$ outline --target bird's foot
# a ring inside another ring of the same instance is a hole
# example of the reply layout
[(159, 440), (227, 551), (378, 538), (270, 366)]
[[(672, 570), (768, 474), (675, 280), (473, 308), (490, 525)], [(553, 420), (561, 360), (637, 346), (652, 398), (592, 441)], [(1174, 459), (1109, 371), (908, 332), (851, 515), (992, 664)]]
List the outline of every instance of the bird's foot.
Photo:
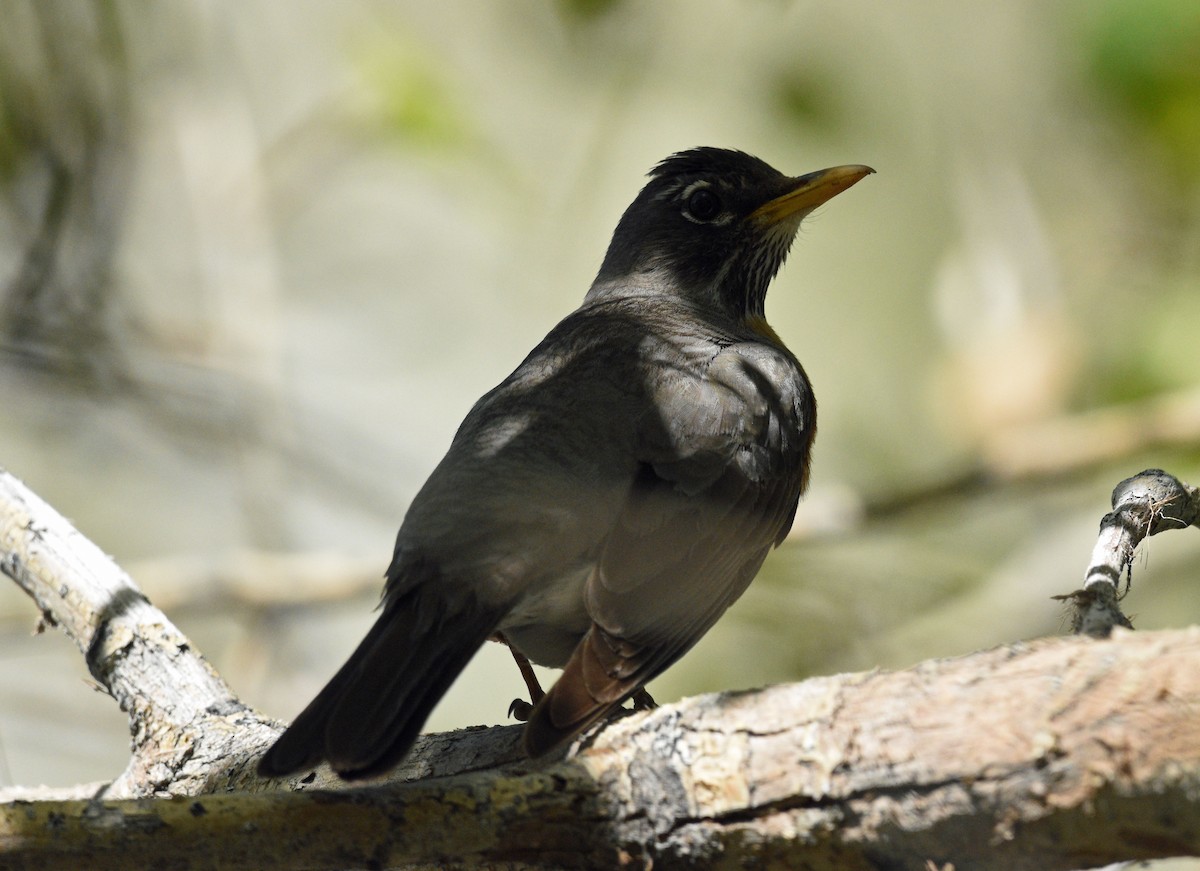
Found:
[(515, 649), (501, 632), (496, 632), (490, 639), (503, 644), (508, 647), (517, 665), (530, 693), (531, 701), (526, 701), (520, 698), (514, 699), (508, 708), (508, 716), (520, 722), (528, 722), (534, 707), (545, 695), (534, 673), (529, 659)]

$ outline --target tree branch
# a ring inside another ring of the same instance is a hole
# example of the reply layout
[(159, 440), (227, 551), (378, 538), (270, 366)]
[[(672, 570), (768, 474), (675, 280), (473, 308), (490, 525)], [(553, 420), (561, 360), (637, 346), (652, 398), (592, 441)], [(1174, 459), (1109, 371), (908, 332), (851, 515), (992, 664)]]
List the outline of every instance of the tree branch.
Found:
[(110, 796), (191, 795), (254, 780), (245, 750), (260, 746), (278, 732), (278, 726), (247, 709), (171, 621), (148, 601), (129, 576), (63, 517), (10, 474), (0, 471), (0, 569), (35, 600), (46, 624), (60, 627), (83, 653), (91, 674), (129, 716), (132, 745), (131, 763), (108, 789)]
[[(927, 860), (971, 869), (1070, 869), (1115, 860), (1200, 852), (1200, 721), (1193, 715), (1200, 700), (1200, 631), (1124, 634), (1110, 640), (1051, 639), (923, 665), (903, 672), (838, 676), (757, 691), (706, 696), (622, 718), (554, 764), (515, 763), (470, 774), (355, 790), (223, 795), (168, 801), (18, 803), (0, 808), (0, 849), (20, 867), (105, 869), (163, 864), (179, 868), (452, 867), (456, 866), (553, 867), (742, 867), (753, 860), (765, 866), (855, 869), (922, 868)], [(515, 745), (515, 727), (474, 733), (475, 738)]]
[[(1132, 634), (1118, 629), (1108, 641), (1079, 637), (1012, 645), (958, 659), (931, 661), (901, 672), (842, 675), (760, 690), (705, 696), (627, 716), (583, 737), (560, 759), (536, 764), (519, 758), (519, 727), (469, 730), (424, 738), (389, 783), (345, 790), (325, 770), (284, 784), (254, 779), (251, 766), (277, 732), (275, 726), (241, 704), (171, 624), (101, 552), (13, 478), (0, 474), (0, 564), (84, 650), (93, 672), (131, 715), (135, 759), (105, 795), (77, 801), (12, 801), (0, 805), (0, 859), (16, 868), (418, 868), (484, 866), (512, 868), (715, 867), (902, 868), (1059, 869), (1200, 852), (1200, 668), (1200, 630)], [(173, 795), (172, 799), (113, 799), (130, 795)]]
[[(1054, 598), (1071, 602), (1075, 609), (1072, 618), (1072, 632), (1106, 638), (1116, 626), (1132, 628), (1132, 624), (1120, 608), (1120, 602), (1132, 584), (1132, 563), (1136, 548), (1146, 538), (1169, 529), (1184, 529), (1194, 526), (1200, 527), (1200, 489), (1186, 484), (1161, 469), (1149, 469), (1122, 481), (1114, 489), (1111, 502), (1113, 510), (1102, 518), (1098, 537), (1082, 588), (1072, 593)], [(1121, 575), (1126, 577), (1125, 593), (1121, 591)]]

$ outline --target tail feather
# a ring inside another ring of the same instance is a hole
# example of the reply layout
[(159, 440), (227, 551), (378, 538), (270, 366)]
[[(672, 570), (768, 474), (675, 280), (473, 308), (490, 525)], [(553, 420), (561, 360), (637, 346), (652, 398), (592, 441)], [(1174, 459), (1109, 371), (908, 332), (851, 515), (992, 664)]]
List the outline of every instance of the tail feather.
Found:
[(375, 776), (392, 768), (408, 753), (430, 713), (495, 628), (495, 619), (473, 615), (457, 615), (447, 623), (440, 621), (430, 638), (405, 663), (403, 673), (392, 663), (375, 656), (368, 661), (363, 678), (350, 685), (329, 717), (325, 731), (326, 756), (331, 766), (343, 779), (354, 780)]
[(344, 665), (262, 758), (257, 769), (262, 776), (281, 777), (326, 761), (345, 779), (359, 779), (379, 774), (396, 764), (407, 753), (432, 709), (493, 630), (497, 617), (473, 606), (455, 614), (418, 599), (417, 590), (386, 605), (378, 620)]

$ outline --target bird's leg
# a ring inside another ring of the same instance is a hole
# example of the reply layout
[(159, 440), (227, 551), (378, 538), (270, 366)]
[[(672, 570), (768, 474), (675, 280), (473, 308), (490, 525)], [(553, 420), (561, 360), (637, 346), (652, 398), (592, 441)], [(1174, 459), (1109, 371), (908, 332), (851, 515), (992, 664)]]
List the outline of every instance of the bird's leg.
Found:
[(640, 687), (630, 698), (632, 699), (635, 711), (651, 710), (659, 706), (644, 687)]
[(509, 644), (502, 632), (497, 632), (492, 635), (491, 640), (504, 644), (510, 651), (526, 685), (531, 697), (531, 702), (518, 698), (513, 700), (508, 711), (508, 715), (520, 722), (526, 722), (529, 718), (534, 707), (541, 699), (545, 695), (535, 674), (529, 659)]

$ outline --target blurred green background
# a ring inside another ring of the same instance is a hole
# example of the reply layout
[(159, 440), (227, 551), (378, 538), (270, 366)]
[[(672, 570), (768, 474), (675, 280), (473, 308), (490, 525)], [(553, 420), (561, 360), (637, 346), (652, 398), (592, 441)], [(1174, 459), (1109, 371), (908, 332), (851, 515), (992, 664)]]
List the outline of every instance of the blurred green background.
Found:
[[(515, 2), (105, 2), (0, 0), (0, 465), (19, 476), (124, 565), (252, 706), (290, 719), (365, 632), (403, 511), (475, 399), (506, 375), (588, 289), (616, 221), (656, 160), (695, 144), (742, 148), (794, 175), (838, 163), (869, 163), (879, 172), (810, 217), (768, 300), (768, 315), (813, 377), (821, 410), (814, 479), (793, 534), (744, 598), (691, 654), (651, 688), (659, 699), (846, 670), (891, 667), (1064, 630), (1065, 613), (1049, 597), (1078, 587), (1112, 485), (1149, 465), (1200, 481), (1200, 5), (1188, 0), (967, 3), (960, 0), (723, 0)], [(31, 637), (35, 608), (8, 583), (0, 587), (0, 785), (104, 780), (123, 768), (128, 740), (123, 714), (89, 686), (81, 656), (57, 633)], [(1173, 627), (1200, 620), (1200, 534), (1156, 538), (1137, 561), (1129, 608), (1139, 628)], [(430, 729), (499, 721), (522, 685), (505, 652), (489, 644), (436, 711)]]

